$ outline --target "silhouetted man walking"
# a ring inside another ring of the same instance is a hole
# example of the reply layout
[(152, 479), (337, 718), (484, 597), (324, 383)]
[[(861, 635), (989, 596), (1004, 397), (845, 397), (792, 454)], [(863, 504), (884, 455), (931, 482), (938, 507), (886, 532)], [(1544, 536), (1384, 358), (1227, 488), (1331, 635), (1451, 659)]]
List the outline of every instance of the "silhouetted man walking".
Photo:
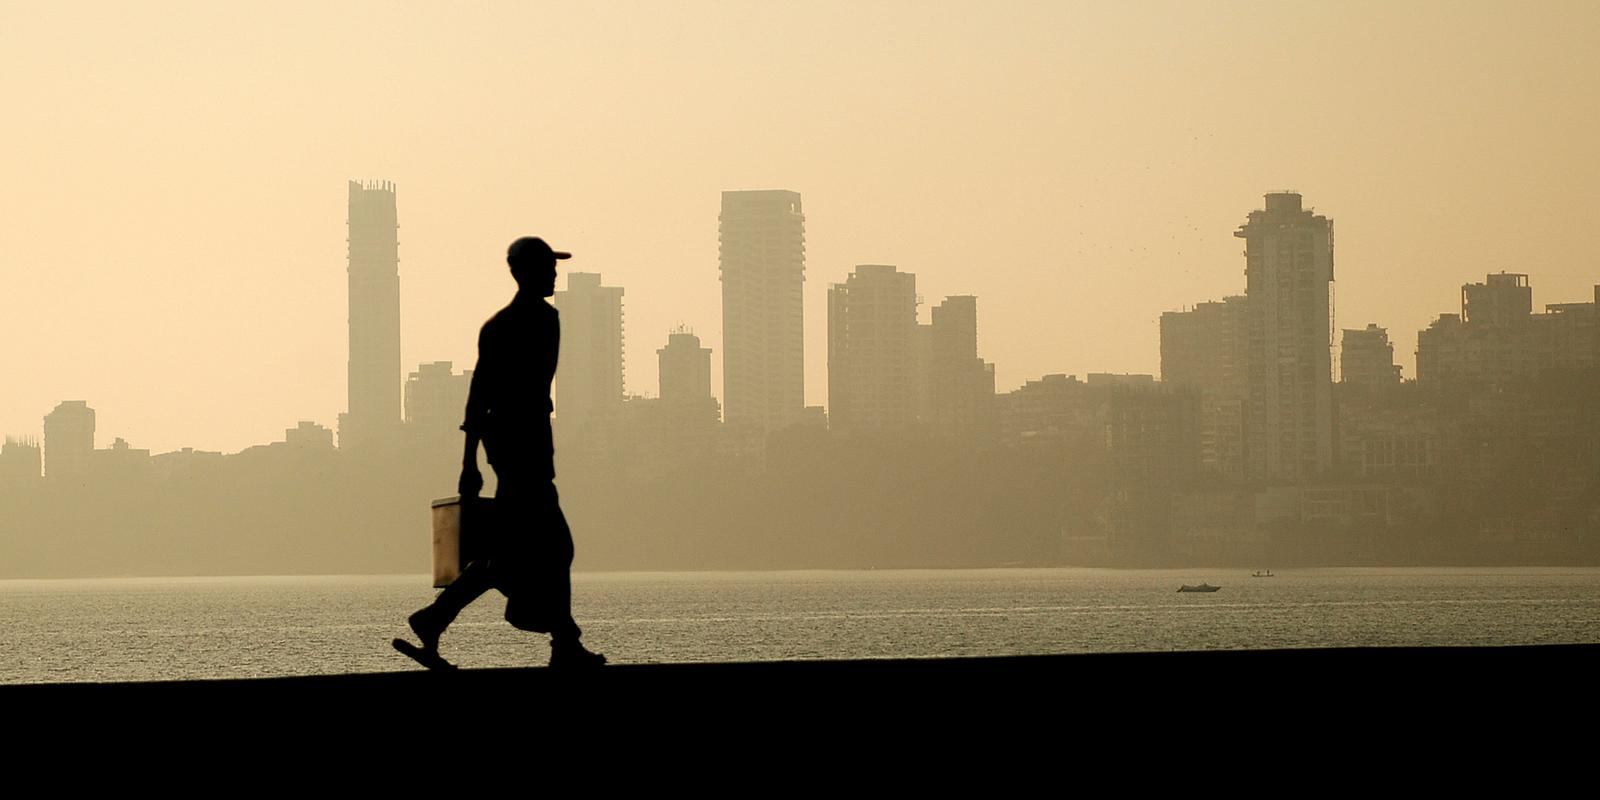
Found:
[(560, 335), (558, 312), (544, 299), (554, 295), (557, 260), (571, 258), (569, 253), (554, 251), (540, 238), (524, 237), (511, 244), (506, 258), (519, 290), (510, 304), (485, 323), (480, 332), (478, 360), (471, 380), (464, 424), (465, 450), (459, 490), (464, 500), (478, 496), (484, 483), (476, 462), (480, 440), (499, 481), (495, 500), (498, 522), (495, 539), (487, 559), (470, 562), (430, 605), (410, 616), (409, 625), (423, 643), (421, 654), (407, 653), (433, 668), (450, 666), (438, 653), (439, 638), (461, 610), (493, 587), (507, 596), (506, 620), (521, 630), (552, 634), (550, 667), (582, 667), (603, 665), (605, 658), (582, 647), (581, 632), (571, 614), (570, 568), (574, 553), (571, 532), (561, 510), (554, 484), (551, 385), (557, 365)]

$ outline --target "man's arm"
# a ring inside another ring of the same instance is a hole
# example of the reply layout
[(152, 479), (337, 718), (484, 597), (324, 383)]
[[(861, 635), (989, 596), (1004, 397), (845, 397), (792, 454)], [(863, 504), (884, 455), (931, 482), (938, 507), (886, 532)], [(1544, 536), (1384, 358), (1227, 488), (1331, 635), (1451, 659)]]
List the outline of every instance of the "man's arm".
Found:
[(461, 427), (465, 434), (465, 442), (462, 471), (458, 484), (458, 493), (464, 497), (477, 497), (481, 491), (484, 482), (478, 466), (477, 453), (482, 434), (486, 428), (489, 414), (487, 400), (492, 393), (489, 388), (493, 377), (492, 359), (485, 357), (484, 336), (480, 332), (479, 345), (479, 357), (470, 382), (464, 422)]
[(458, 484), (458, 493), (463, 497), (477, 497), (481, 492), (483, 485), (483, 479), (477, 464), (477, 454), (479, 439), (477, 435), (469, 431), (466, 435), (462, 472)]

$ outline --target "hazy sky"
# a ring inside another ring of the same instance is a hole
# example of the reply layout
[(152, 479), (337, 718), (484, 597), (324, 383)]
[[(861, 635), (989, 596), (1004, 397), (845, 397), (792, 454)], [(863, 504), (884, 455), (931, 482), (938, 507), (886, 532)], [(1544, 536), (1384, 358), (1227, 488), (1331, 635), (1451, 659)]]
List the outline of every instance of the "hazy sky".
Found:
[(1594, 243), (1600, 208), (1600, 5), (1592, 2), (912, 3), (49, 3), (0, 2), (0, 433), (34, 435), (58, 399), (85, 399), (99, 411), (99, 445), (118, 435), (158, 452), (186, 445), (227, 451), (277, 439), (300, 418), (333, 425), (346, 400), (345, 180), (388, 179), (398, 184), (404, 361), (473, 361), (476, 327), (510, 296), (502, 251), (516, 235), (537, 234), (577, 255), (569, 265), (626, 288), (629, 391), (655, 393), (656, 353), (674, 324), (690, 324), (713, 349), (720, 396), (721, 349), (716, 217), (722, 189), (785, 188), (802, 192), (807, 216), (807, 402), (826, 403), (825, 289), (859, 263), (889, 263), (914, 272), (929, 306), (950, 293), (978, 295), (980, 346), (1004, 390), (1048, 372), (1157, 371), (1159, 313), (1243, 290), (1242, 243), (1231, 234), (1269, 190), (1294, 189), (1335, 222), (1338, 326), (1387, 325), (1409, 378), (1417, 328), (1459, 304), (1459, 284), (1497, 270), (1531, 272), (1535, 304), (1589, 299), (1600, 274)]

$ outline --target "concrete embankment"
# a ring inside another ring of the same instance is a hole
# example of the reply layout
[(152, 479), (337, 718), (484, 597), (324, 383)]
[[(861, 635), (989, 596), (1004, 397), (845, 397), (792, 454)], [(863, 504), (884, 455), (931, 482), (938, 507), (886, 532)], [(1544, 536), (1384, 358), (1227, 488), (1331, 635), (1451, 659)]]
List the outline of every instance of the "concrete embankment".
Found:
[(178, 760), (185, 770), (263, 776), (295, 786), (336, 774), (339, 785), (456, 791), (482, 788), (485, 775), (547, 787), (550, 774), (580, 776), (580, 790), (687, 788), (789, 794), (851, 790), (1031, 791), (1040, 786), (1183, 788), (1198, 778), (1234, 785), (1413, 779), (1421, 786), (1474, 785), (1479, 769), (1519, 772), (1532, 764), (1588, 763), (1580, 731), (1594, 720), (1600, 645), (1561, 645), (1531, 647), (1180, 652), (901, 660), (611, 665), (590, 672), (564, 673), (541, 668), (359, 674), (208, 681), (0, 686), (0, 715), (19, 743), (18, 762), (92, 753), (74, 774), (120, 783), (125, 774), (92, 766), (102, 756), (137, 766)]
[(1049, 655), (970, 658), (660, 664), (615, 663), (593, 671), (565, 672), (541, 668), (482, 669), (432, 673), (419, 669), (377, 673), (195, 681), (0, 685), (0, 704), (13, 709), (39, 704), (225, 704), (233, 709), (317, 706), (327, 709), (372, 703), (423, 708), (436, 701), (459, 707), (533, 705), (582, 711), (583, 707), (687, 708), (751, 714), (753, 698), (767, 709), (809, 710), (829, 706), (972, 713), (982, 708), (998, 714), (1016, 705), (1111, 710), (1119, 704), (1148, 709), (1170, 704), (1234, 708), (1240, 713), (1278, 713), (1286, 705), (1311, 699), (1377, 703), (1391, 698), (1442, 703), (1504, 695), (1512, 686), (1528, 696), (1560, 691), (1564, 686), (1581, 693), (1600, 673), (1600, 645), (1573, 644), (1523, 647), (1358, 648)]

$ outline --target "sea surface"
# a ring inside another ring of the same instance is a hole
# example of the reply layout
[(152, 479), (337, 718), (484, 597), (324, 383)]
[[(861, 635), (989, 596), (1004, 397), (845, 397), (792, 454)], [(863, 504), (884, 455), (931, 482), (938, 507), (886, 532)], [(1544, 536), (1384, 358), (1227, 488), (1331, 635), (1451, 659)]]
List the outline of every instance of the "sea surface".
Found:
[[(574, 608), (589, 646), (619, 663), (968, 656), (1088, 652), (1378, 646), (1502, 645), (1600, 642), (1600, 568), (1362, 569), (1285, 570), (1270, 578), (1253, 578), (1247, 570), (1032, 569), (630, 573), (578, 573), (574, 578)], [(390, 639), (408, 634), (403, 619), (435, 594), (424, 575), (0, 581), (0, 683), (198, 679), (408, 670), (415, 667), (391, 649)], [(541, 666), (548, 658), (547, 637), (521, 633), (502, 621), (504, 599), (492, 592), (468, 610), (443, 639), (444, 654), (464, 667)], [(1205, 582), (1223, 587), (1213, 594), (1177, 593), (1178, 586)]]

